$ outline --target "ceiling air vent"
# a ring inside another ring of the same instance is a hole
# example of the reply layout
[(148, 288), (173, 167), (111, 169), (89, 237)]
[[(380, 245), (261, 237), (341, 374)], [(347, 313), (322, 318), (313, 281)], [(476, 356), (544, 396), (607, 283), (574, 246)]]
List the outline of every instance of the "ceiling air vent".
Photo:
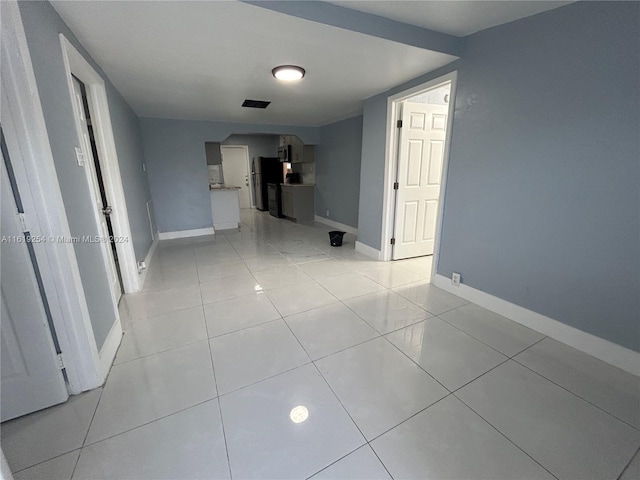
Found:
[(242, 105), (242, 107), (255, 108), (264, 109), (271, 103), (270, 101), (266, 101), (256, 100), (245, 99), (245, 100)]

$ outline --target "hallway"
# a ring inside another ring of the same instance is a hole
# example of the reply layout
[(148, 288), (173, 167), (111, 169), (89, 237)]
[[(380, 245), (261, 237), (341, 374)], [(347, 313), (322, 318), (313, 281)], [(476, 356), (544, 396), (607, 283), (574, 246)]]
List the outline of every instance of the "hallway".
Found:
[(326, 225), (305, 226), (274, 218), (263, 212), (244, 210), (240, 231), (223, 231), (214, 236), (164, 241), (156, 249), (143, 292), (123, 297), (120, 307), (125, 334), (105, 387), (72, 398), (65, 404), (2, 424), (2, 447), (16, 479), (303, 478), (327, 479), (440, 478), (508, 479), (523, 478), (640, 478), (640, 379), (430, 285), (431, 256), (384, 264), (354, 252), (355, 236), (347, 234), (342, 248), (330, 247)]

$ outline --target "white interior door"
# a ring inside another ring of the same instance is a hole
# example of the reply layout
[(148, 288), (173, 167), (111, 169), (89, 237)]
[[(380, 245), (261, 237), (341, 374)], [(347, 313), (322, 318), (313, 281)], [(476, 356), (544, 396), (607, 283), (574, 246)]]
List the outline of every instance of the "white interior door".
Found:
[(233, 186), (240, 187), (239, 194), (239, 200), (240, 208), (251, 208), (251, 201), (249, 185), (248, 162), (248, 152), (246, 148), (242, 146), (221, 146), (223, 175), (225, 184)]
[(397, 180), (393, 256), (393, 260), (433, 254), (444, 154), (448, 106), (419, 103), (403, 102), (397, 175)]
[(1, 220), (0, 291), (1, 383), (0, 416), (3, 421), (23, 415), (66, 401), (68, 394), (62, 372), (58, 365), (54, 346), (42, 298), (27, 245), (18, 239), (24, 239), (24, 230), (18, 216), (18, 211), (3, 157), (1, 153)]
[[(73, 85), (75, 101), (74, 110), (80, 124), (82, 137), (81, 140), (81, 147), (82, 153), (85, 159), (85, 166), (89, 180), (89, 184), (92, 197), (95, 207), (95, 216), (99, 229), (99, 234), (104, 239), (108, 239), (110, 235), (105, 214), (103, 212), (103, 203), (92, 151), (85, 113), (80, 82), (74, 76), (73, 81)], [(111, 293), (116, 306), (122, 294), (121, 286), (110, 243), (106, 240), (100, 242), (110, 286)]]

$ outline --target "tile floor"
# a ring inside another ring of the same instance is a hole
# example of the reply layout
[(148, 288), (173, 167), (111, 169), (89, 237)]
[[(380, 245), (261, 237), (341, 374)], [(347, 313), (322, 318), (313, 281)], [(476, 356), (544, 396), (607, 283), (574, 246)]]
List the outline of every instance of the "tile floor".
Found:
[(272, 218), (265, 213), (245, 211), (242, 228), (209, 237), (160, 242), (142, 293), (126, 296), (121, 305), (125, 335), (105, 387), (71, 398), (68, 403), (2, 424), (2, 446), (16, 479), (203, 479), (207, 478), (434, 479), (618, 479), (640, 478), (640, 379), (429, 285), (430, 257), (390, 263), (377, 262), (354, 252), (354, 238), (348, 234), (341, 249), (329, 247), (326, 226), (303, 226)]

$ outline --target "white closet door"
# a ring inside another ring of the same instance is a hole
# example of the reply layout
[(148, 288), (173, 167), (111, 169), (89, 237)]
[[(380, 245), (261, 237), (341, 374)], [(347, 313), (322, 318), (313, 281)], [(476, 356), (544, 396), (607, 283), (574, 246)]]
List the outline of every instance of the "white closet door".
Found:
[(405, 102), (403, 106), (398, 165), (398, 187), (396, 193), (396, 202), (393, 256), (393, 260), (434, 254), (435, 233), (441, 184), (447, 119), (447, 106)]
[(63, 376), (58, 364), (55, 350), (36, 276), (27, 245), (23, 242), (15, 241), (24, 235), (3, 155), (1, 161), (1, 229), (0, 282), (1, 378), (1, 420), (3, 421), (39, 410), (66, 401), (68, 394)]

